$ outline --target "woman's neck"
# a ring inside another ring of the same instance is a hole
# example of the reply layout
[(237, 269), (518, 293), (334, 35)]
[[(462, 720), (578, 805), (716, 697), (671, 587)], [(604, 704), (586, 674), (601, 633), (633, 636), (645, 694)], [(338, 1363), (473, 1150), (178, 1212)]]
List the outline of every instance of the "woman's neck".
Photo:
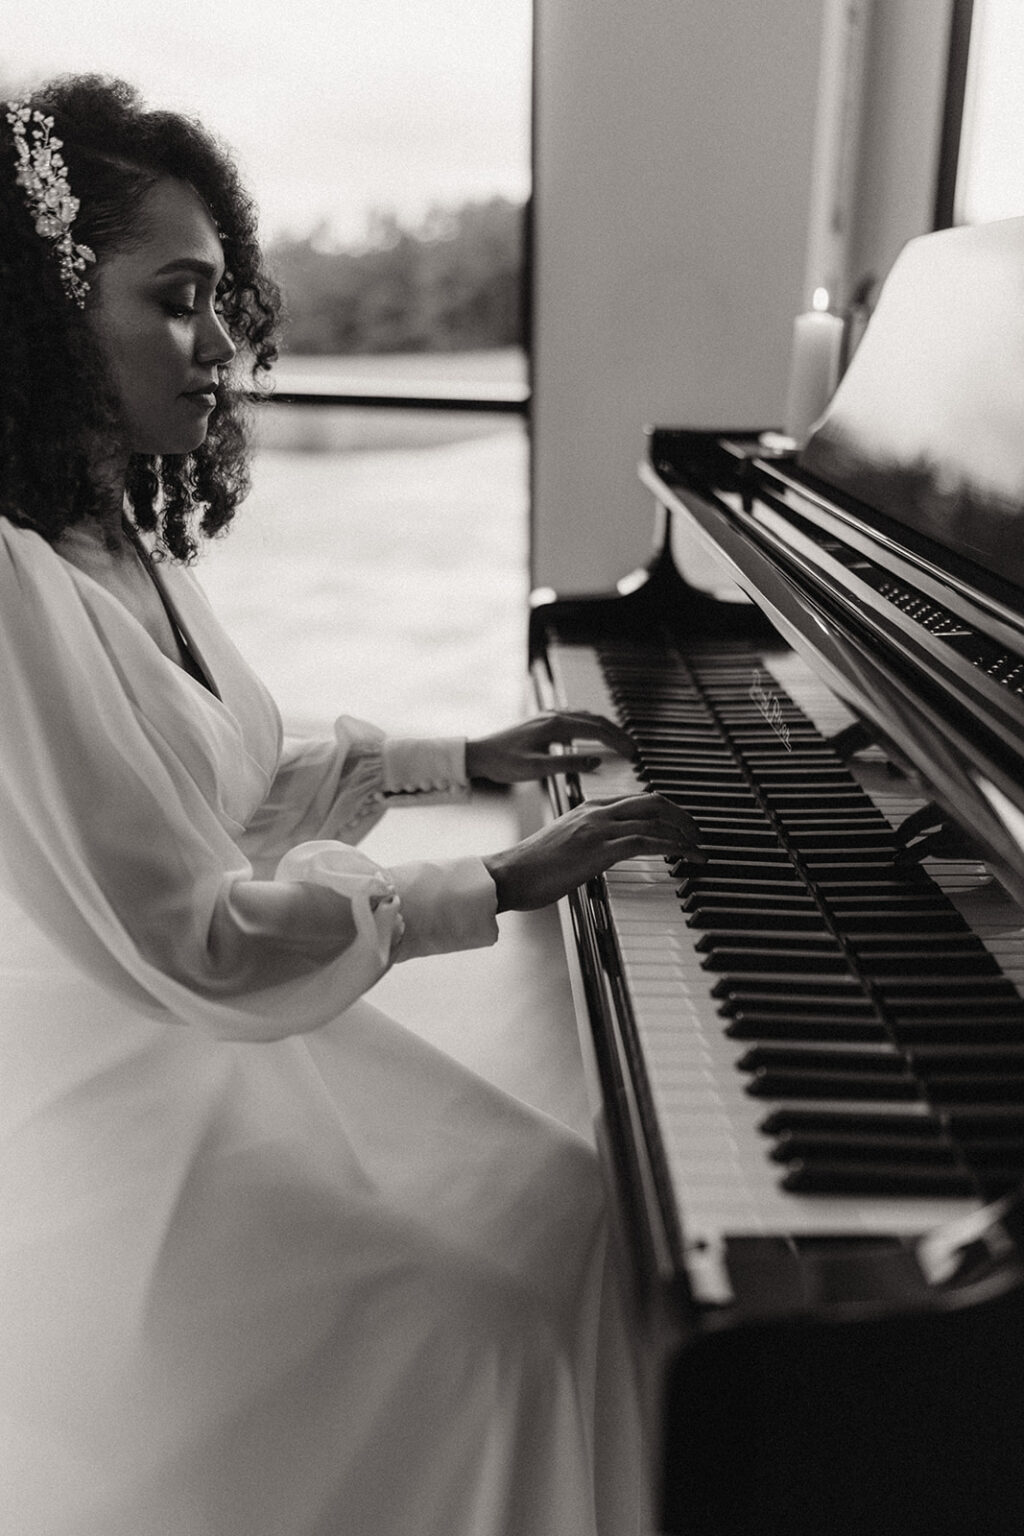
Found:
[(117, 561), (132, 553), (133, 547), (126, 525), (123, 507), (119, 506), (115, 510), (111, 508), (70, 525), (63, 530), (60, 541), (61, 550), (79, 563), (107, 563), (111, 560)]
[(98, 510), (88, 524), (75, 525), (89, 529), (107, 549), (123, 551), (126, 542), (125, 523), (125, 502), (128, 464), (127, 459), (113, 454), (103, 465), (98, 476), (99, 504)]

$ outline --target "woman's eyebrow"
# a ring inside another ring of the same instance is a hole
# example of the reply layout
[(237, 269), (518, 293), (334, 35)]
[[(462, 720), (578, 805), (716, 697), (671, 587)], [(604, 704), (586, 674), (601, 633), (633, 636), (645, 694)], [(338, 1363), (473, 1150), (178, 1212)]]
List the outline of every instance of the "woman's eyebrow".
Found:
[(181, 271), (193, 272), (211, 281), (218, 276), (219, 267), (215, 264), (198, 258), (183, 257), (171, 261), (158, 268), (154, 275), (159, 276)]

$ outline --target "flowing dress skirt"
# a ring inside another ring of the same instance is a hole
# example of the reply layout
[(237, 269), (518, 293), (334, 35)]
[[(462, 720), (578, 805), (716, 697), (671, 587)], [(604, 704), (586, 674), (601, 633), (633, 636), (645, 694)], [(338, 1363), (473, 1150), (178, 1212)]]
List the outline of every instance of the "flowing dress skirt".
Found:
[(640, 1531), (638, 1438), (617, 1300), (609, 1285), (601, 1189), (594, 1152), (575, 1134), (509, 1097), (362, 1001), (324, 1029), (266, 1044), (216, 1041), (194, 1028), (142, 1019), (76, 972), (16, 909), (5, 904), (0, 1042), (0, 1529), (22, 1536), (595, 1536), (632, 1536)]

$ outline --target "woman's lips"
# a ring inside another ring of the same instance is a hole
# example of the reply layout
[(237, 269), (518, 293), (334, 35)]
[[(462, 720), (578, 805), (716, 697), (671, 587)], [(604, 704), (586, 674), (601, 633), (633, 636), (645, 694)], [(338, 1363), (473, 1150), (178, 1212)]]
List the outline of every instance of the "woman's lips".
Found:
[(217, 401), (216, 393), (212, 390), (185, 392), (182, 397), (200, 409), (211, 410), (215, 408)]

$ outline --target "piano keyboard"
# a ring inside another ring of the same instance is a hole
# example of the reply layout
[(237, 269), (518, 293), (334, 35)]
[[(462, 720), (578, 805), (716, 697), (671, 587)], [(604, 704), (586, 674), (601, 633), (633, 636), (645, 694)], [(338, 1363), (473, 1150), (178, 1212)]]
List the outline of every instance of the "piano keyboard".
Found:
[(976, 861), (927, 859), (924, 869), (894, 870), (892, 830), (923, 802), (906, 780), (894, 777), (876, 750), (848, 769), (825, 739), (853, 723), (849, 714), (792, 652), (759, 656), (744, 645), (676, 659), (662, 649), (550, 646), (548, 655), (559, 702), (619, 718), (641, 748), (638, 766), (606, 756), (599, 772), (579, 776), (585, 798), (634, 793), (639, 783), (677, 798), (699, 822), (708, 865), (671, 869), (658, 857), (627, 860), (605, 875), (608, 902), (665, 1171), (675, 1200), (692, 1282), (701, 1301), (726, 1302), (731, 1292), (722, 1257), (727, 1236), (918, 1233), (968, 1211), (1019, 1181), (1024, 1165), (1024, 938), (1019, 911)]

